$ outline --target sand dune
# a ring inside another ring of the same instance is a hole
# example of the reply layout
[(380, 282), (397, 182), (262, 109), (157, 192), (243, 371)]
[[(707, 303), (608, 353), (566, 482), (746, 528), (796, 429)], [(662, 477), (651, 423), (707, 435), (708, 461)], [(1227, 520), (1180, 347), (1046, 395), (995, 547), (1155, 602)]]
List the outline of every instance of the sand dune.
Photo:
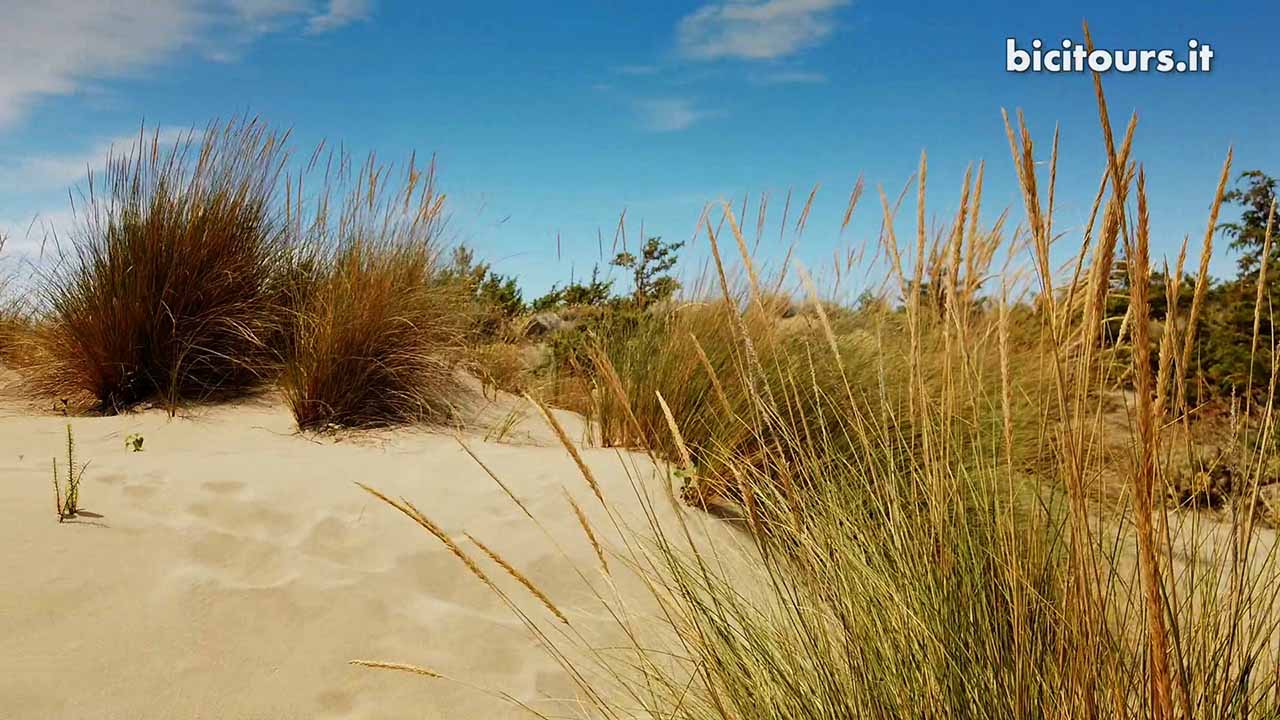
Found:
[[(200, 410), (171, 421), (162, 411), (148, 411), (119, 417), (71, 419), (81, 458), (88, 463), (81, 505), (95, 515), (62, 525), (55, 518), (50, 465), (61, 451), (67, 418), (0, 404), (0, 700), (0, 718), (489, 718), (530, 716), (509, 703), (458, 683), (350, 666), (353, 657), (400, 661), (429, 667), (454, 678), (536, 703), (542, 710), (565, 710), (544, 698), (571, 698), (574, 687), (500, 601), (423, 531), (352, 484), (359, 479), (411, 500), (451, 534), (473, 533), (538, 582), (579, 626), (608, 631), (575, 569), (597, 565), (560, 487), (567, 487), (604, 533), (604, 515), (563, 450), (555, 445), (535, 414), (527, 411), (503, 444), (483, 441), (484, 431), (469, 433), (468, 443), (546, 525), (568, 556), (562, 555), (463, 451), (452, 434), (413, 430), (317, 439), (296, 435), (288, 411), (269, 399)], [(619, 455), (612, 450), (592, 449), (583, 452), (623, 514), (639, 508)], [(476, 417), (504, 417), (519, 404), (509, 396)], [(145, 436), (143, 452), (127, 452), (124, 439), (131, 432)], [(513, 593), (536, 616), (548, 614), (525, 594)], [(584, 429), (579, 417), (562, 416), (580, 437)], [(626, 456), (638, 468), (654, 470), (642, 457)], [(734, 532), (712, 523), (710, 532)]]

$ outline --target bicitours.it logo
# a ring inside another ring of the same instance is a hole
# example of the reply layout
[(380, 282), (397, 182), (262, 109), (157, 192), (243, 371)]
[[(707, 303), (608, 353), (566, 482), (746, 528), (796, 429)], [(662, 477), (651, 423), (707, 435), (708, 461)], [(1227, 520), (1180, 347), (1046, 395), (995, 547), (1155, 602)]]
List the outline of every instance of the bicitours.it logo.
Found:
[(1194, 38), (1187, 40), (1184, 49), (1091, 49), (1072, 39), (1064, 39), (1056, 46), (1046, 46), (1041, 39), (1033, 39), (1028, 47), (1019, 47), (1017, 39), (1009, 36), (1006, 40), (1006, 71), (1011, 72), (1041, 72), (1054, 73), (1113, 72), (1202, 73), (1211, 71), (1215, 53), (1211, 45)]

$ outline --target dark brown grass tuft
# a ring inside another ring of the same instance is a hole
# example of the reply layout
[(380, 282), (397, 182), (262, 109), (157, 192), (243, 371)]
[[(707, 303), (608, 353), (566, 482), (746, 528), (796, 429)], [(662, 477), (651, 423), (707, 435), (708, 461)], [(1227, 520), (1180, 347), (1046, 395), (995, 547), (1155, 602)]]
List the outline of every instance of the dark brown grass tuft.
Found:
[(288, 255), (285, 223), (279, 219), (274, 201), (278, 177), (286, 158), (282, 136), (255, 119), (209, 126), (201, 139), (191, 136), (170, 149), (144, 131), (129, 151), (110, 157), (101, 177), (91, 176), (78, 227), (55, 267), (39, 279), (40, 325), (34, 330), (22, 364), (36, 393), (71, 400), (89, 410), (115, 412), (157, 400), (173, 411), (181, 403), (239, 394), (262, 382), (273, 365), (272, 344), (279, 334), (280, 303), (278, 278)]

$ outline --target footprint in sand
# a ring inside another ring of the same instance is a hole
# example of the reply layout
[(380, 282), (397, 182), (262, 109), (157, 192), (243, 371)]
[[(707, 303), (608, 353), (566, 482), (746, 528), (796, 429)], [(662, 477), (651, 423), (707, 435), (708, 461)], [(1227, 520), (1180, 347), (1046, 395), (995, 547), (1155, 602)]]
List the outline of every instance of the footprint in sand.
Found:
[(223, 480), (221, 481), (209, 481), (205, 482), (201, 485), (202, 489), (216, 495), (234, 495), (240, 492), (245, 486), (244, 482), (229, 480)]
[(153, 496), (158, 492), (159, 488), (155, 485), (133, 484), (129, 484), (122, 487), (122, 493), (129, 498), (139, 500), (144, 500)]
[(276, 541), (292, 532), (297, 525), (293, 516), (256, 502), (240, 500), (229, 497), (215, 497), (208, 501), (198, 501), (190, 504), (185, 508), (188, 514), (211, 525), (214, 529), (232, 533)]
[(348, 714), (353, 711), (355, 707), (355, 703), (351, 693), (337, 690), (327, 690), (320, 693), (317, 697), (317, 703), (321, 710), (330, 713)]
[(270, 541), (212, 529), (206, 529), (191, 535), (184, 543), (186, 553), (195, 566), (202, 569), (201, 574), (226, 589), (264, 589), (276, 587), (295, 578), (298, 572), (278, 545)]
[(341, 565), (363, 565), (367, 560), (365, 544), (358, 542), (352, 530), (350, 521), (332, 515), (328, 515), (315, 522), (305, 534), (299, 546), (301, 552)]

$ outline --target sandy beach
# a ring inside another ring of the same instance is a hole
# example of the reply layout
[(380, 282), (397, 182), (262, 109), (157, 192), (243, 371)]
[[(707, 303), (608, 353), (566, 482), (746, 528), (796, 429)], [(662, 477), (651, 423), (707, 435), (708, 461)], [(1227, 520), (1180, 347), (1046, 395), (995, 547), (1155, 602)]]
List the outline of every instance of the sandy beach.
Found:
[[(602, 535), (608, 535), (603, 513), (569, 459), (531, 408), (504, 443), (485, 442), (478, 430), (462, 437), (547, 527), (557, 543), (551, 543), (447, 433), (412, 430), (319, 438), (296, 434), (288, 411), (271, 397), (205, 409), (174, 419), (157, 410), (104, 418), (71, 418), (80, 459), (88, 464), (82, 491), (84, 517), (59, 525), (53, 507), (50, 459), (63, 451), (67, 419), (7, 402), (0, 411), (0, 575), (5, 579), (0, 597), (0, 716), (10, 720), (68, 718), (392, 718), (529, 717), (512, 703), (455, 682), (351, 666), (347, 661), (358, 658), (414, 663), (486, 690), (506, 692), (545, 711), (575, 694), (571, 682), (497, 598), (432, 537), (353, 484), (359, 480), (410, 500), (461, 542), (463, 532), (475, 535), (536, 581), (578, 626), (607, 628), (577, 572), (598, 564), (560, 488), (570, 491)], [(609, 497), (637, 503), (618, 452), (588, 448), (583, 453)], [(123, 440), (132, 432), (144, 435), (143, 452), (129, 452)], [(513, 593), (538, 618), (548, 614), (526, 594)], [(583, 434), (581, 419), (561, 412), (570, 433)], [(520, 401), (503, 395), (500, 416)]]

